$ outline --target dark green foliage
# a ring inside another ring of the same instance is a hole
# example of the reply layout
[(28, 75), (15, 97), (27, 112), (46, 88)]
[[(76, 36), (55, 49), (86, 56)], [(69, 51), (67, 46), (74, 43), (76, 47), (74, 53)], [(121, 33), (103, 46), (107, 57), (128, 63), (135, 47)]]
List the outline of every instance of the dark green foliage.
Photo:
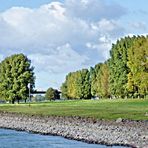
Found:
[(110, 52), (111, 58), (110, 57), (109, 62), (110, 80), (110, 89), (112, 96), (117, 97), (126, 97), (128, 92), (127, 91), (127, 83), (128, 79), (127, 74), (129, 73), (129, 69), (127, 65), (127, 60), (128, 62), (127, 55), (127, 51), (132, 45), (132, 38), (128, 37), (123, 38), (119, 41), (118, 39), (117, 43), (112, 45), (112, 48)]
[(33, 67), (31, 67), (31, 62), (25, 55), (21, 54), (16, 54), (9, 57), (8, 57), (0, 63), (0, 98), (7, 101), (14, 103), (17, 100), (19, 103), (19, 100), (26, 100), (28, 96), (28, 85), (30, 82), (31, 86), (31, 91), (33, 90), (34, 86), (35, 77), (34, 76)]
[(67, 85), (66, 82), (68, 81), (66, 81), (62, 84), (61, 88), (62, 96), (62, 98), (67, 99), (68, 99), (67, 89)]
[(82, 84), (81, 89), (81, 95), (80, 99), (90, 99), (91, 97), (91, 91), (90, 78), (90, 74), (88, 70), (86, 69), (82, 69), (82, 71), (80, 71), (81, 75), (81, 83), (79, 84)]
[(46, 92), (45, 97), (46, 99), (50, 100), (54, 100), (54, 89), (53, 88), (49, 88)]
[(49, 89), (47, 90), (45, 95), (45, 99), (49, 100), (53, 100), (60, 99), (60, 94), (59, 96), (60, 92), (59, 91), (50, 87), (51, 88), (47, 88)]

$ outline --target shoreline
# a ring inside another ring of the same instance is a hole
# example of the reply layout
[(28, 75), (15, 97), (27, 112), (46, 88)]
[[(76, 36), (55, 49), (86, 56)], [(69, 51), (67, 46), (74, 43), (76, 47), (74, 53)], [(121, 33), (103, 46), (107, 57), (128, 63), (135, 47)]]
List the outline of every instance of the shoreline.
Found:
[(148, 147), (148, 121), (134, 121), (126, 120), (118, 121), (96, 120), (91, 118), (71, 117), (48, 116), (27, 115), (18, 113), (16, 113), (0, 112), (0, 128), (11, 129), (28, 132), (41, 134), (46, 135), (50, 135), (61, 136), (66, 138), (85, 142), (90, 143), (106, 145), (111, 146), (115, 145), (122, 146), (126, 146), (134, 148), (144, 148)]

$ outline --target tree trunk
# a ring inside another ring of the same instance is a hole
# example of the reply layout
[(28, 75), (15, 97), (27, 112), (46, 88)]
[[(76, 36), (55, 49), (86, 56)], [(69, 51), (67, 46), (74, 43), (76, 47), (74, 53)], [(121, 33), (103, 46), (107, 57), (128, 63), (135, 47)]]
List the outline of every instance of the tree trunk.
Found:
[(12, 99), (12, 104), (14, 104), (15, 100), (16, 99)]

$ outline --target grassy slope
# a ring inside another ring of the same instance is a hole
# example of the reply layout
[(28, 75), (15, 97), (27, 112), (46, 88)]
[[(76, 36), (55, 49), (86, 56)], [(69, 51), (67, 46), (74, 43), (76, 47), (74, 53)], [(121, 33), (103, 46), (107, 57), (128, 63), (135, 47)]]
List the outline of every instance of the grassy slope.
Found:
[(49, 115), (68, 116), (74, 116), (91, 117), (99, 119), (116, 119), (120, 117), (124, 119), (141, 120), (148, 120), (148, 116), (146, 116), (146, 111), (148, 115), (148, 99), (142, 100), (144, 99), (135, 99), (131, 100), (89, 100), (69, 101), (52, 102), (42, 103), (32, 103), (30, 108), (28, 104), (20, 104), (10, 105), (8, 104), (0, 105), (0, 111), (17, 112), (25, 113), (30, 114), (45, 115)]

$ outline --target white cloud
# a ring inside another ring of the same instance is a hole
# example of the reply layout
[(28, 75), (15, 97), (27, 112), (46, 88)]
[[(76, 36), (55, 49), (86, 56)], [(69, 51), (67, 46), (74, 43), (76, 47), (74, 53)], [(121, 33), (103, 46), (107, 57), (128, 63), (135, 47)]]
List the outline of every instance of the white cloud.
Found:
[(125, 14), (126, 14), (126, 9), (117, 4), (113, 3), (114, 4), (108, 4), (106, 1), (102, 0), (66, 0), (65, 4), (67, 8), (67, 15), (74, 17), (78, 17), (78, 18), (90, 21), (98, 21), (103, 18), (110, 19), (117, 19)]
[[(16, 53), (22, 52), (28, 55), (32, 62), (35, 67), (35, 71), (37, 75), (38, 81), (38, 88), (40, 83), (46, 84), (46, 78), (51, 77), (52, 81), (61, 82), (59, 79), (63, 80), (63, 76), (69, 72), (84, 67), (88, 67), (92, 64), (105, 60), (108, 56), (108, 52), (110, 48), (111, 42), (120, 36), (124, 34), (124, 30), (118, 23), (117, 18), (119, 18), (125, 13), (124, 9), (120, 7), (115, 9), (118, 5), (113, 5), (108, 4), (103, 1), (99, 0), (94, 0), (90, 1), (86, 0), (81, 0), (79, 4), (78, 1), (72, 0), (67, 0), (63, 3), (57, 2), (53, 2), (39, 7), (35, 9), (20, 7), (13, 7), (1, 13), (0, 14), (0, 54), (5, 57), (11, 54)], [(42, 76), (43, 73), (46, 76)], [(0, 56), (0, 60), (2, 59)]]
[[(53, 87), (59, 86), (64, 80), (66, 74), (77, 69), (86, 68), (88, 68), (88, 66), (85, 66), (85, 61), (90, 60), (85, 56), (84, 55), (82, 56), (80, 55), (71, 48), (69, 44), (65, 44), (65, 45), (58, 47), (57, 48), (54, 53), (46, 55), (39, 53), (29, 55), (29, 57), (32, 61), (33, 66), (34, 65), (37, 65), (38, 67), (36, 70), (37, 76), (37, 86), (40, 87), (38, 80), (42, 80), (42, 83), (46, 84), (46, 85), (47, 87), (49, 84)], [(44, 86), (41, 87), (44, 88)], [(47, 84), (47, 83), (49, 83), (48, 85)]]
[(131, 24), (130, 22), (130, 27), (131, 25), (132, 29), (145, 30), (147, 29), (147, 24), (146, 26), (145, 22), (132, 22)]
[(73, 50), (69, 44), (65, 44), (65, 45), (58, 47), (54, 50), (54, 53), (46, 55), (41, 53), (38, 53), (29, 55), (29, 57), (32, 61), (33, 65), (38, 65), (38, 72), (41, 71), (48, 71), (50, 73), (55, 73), (53, 74), (60, 73), (65, 73), (72, 71), (70, 70), (75, 70), (77, 68), (82, 68), (83, 65), (88, 58), (86, 56), (82, 55), (82, 56), (78, 54), (78, 53)]

